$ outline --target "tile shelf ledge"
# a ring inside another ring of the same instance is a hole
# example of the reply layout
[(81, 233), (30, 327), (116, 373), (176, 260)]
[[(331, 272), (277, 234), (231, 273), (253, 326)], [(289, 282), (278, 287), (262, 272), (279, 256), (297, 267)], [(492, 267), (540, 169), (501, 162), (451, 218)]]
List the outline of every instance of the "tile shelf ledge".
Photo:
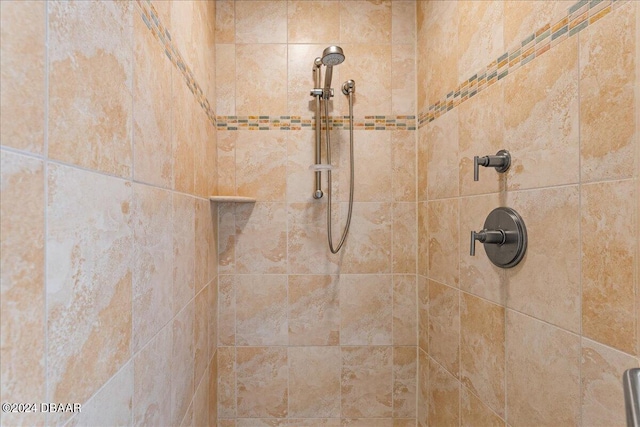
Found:
[(210, 196), (209, 198), (211, 202), (217, 202), (238, 203), (255, 203), (257, 199), (250, 197), (239, 196), (223, 195), (217, 195), (215, 196)]

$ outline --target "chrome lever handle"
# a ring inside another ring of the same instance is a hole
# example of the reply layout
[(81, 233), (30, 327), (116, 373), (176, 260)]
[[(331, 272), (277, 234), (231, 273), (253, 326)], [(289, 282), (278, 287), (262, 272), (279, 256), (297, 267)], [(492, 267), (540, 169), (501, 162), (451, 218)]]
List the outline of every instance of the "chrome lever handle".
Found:
[(475, 244), (476, 240), (484, 244), (494, 244), (501, 245), (506, 242), (506, 235), (505, 231), (501, 229), (493, 230), (487, 230), (485, 229), (478, 232), (471, 231), (470, 247), (470, 256), (475, 256)]
[(474, 181), (479, 181), (479, 166), (488, 167), (494, 167), (498, 173), (502, 173), (506, 172), (510, 168), (511, 158), (510, 153), (506, 150), (500, 150), (494, 155), (485, 156), (481, 157), (477, 156), (474, 156)]

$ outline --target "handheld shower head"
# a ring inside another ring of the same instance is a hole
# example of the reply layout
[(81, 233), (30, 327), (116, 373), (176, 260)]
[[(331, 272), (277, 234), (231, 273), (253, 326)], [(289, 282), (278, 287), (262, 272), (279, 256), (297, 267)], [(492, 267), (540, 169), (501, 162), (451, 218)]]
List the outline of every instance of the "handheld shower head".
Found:
[(330, 67), (341, 64), (345, 60), (345, 56), (343, 51), (341, 47), (337, 46), (329, 46), (323, 51), (322, 58), (322, 62), (325, 66)]
[(325, 75), (325, 83), (324, 87), (325, 95), (325, 99), (329, 99), (330, 93), (330, 89), (332, 77), (332, 70), (333, 66), (341, 64), (345, 60), (345, 56), (343, 51), (341, 47), (337, 46), (328, 46), (323, 52), (321, 60), (322, 62), (327, 68)]

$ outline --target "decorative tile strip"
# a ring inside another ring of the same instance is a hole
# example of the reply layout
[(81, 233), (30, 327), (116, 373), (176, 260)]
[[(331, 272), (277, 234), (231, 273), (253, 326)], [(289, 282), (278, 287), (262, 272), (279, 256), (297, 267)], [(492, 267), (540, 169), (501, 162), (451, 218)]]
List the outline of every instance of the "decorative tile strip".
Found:
[(214, 112), (200, 85), (198, 84), (192, 71), (173, 42), (170, 32), (163, 24), (160, 20), (157, 11), (150, 0), (136, 0), (141, 18), (152, 33), (155, 38), (162, 46), (167, 57), (172, 63), (181, 73), (188, 87), (196, 98), (199, 104), (203, 109), (212, 125), (216, 125), (216, 117)]
[[(290, 116), (216, 116), (217, 128), (220, 131), (255, 130), (310, 130), (315, 129), (315, 121), (313, 117)], [(354, 130), (405, 130), (409, 131), (416, 130), (416, 117), (412, 115), (400, 115), (396, 116), (376, 116), (354, 117)], [(349, 116), (334, 116), (330, 118), (330, 129), (349, 129)], [(323, 122), (323, 130), (325, 127)]]
[(630, 2), (632, 0), (580, 0), (566, 10), (566, 16), (553, 23), (547, 24), (528, 36), (518, 44), (489, 64), (482, 70), (458, 85), (456, 89), (448, 93), (439, 100), (418, 114), (418, 124), (419, 128), (436, 119), (458, 105), (512, 73), (522, 66), (539, 57), (568, 38), (573, 36), (611, 12)]

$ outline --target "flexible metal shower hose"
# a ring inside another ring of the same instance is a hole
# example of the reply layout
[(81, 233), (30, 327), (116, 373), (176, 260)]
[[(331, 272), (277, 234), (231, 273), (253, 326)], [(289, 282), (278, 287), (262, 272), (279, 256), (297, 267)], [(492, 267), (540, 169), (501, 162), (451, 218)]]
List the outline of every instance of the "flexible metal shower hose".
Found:
[[(349, 129), (350, 141), (350, 185), (348, 213), (345, 227), (339, 242), (335, 249), (333, 245), (332, 232), (332, 170), (327, 170), (328, 180), (327, 230), (328, 240), (330, 250), (334, 254), (338, 253), (342, 247), (347, 237), (352, 216), (353, 204), (354, 182), (354, 139), (353, 108), (353, 92), (349, 91), (348, 95), (349, 109), (349, 119), (350, 125)], [(324, 101), (325, 109), (326, 137), (327, 163), (331, 165), (330, 135), (328, 99)]]

